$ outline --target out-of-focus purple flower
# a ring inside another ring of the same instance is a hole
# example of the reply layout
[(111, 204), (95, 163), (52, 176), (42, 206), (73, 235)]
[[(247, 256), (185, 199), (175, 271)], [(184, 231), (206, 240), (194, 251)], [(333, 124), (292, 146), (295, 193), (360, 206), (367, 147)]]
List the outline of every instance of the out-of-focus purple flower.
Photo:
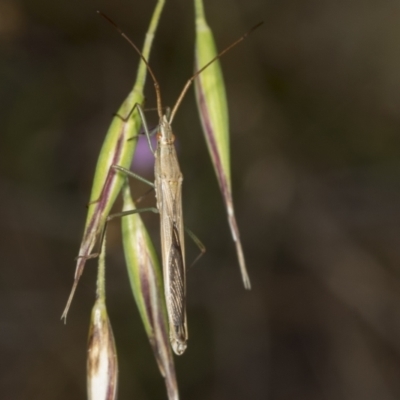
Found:
[[(145, 134), (139, 134), (137, 141), (137, 145), (135, 153), (132, 164), (132, 170), (140, 174), (149, 174), (154, 171), (154, 156), (149, 146), (147, 138)], [(155, 150), (157, 146), (157, 141), (156, 134), (150, 137), (153, 150)]]

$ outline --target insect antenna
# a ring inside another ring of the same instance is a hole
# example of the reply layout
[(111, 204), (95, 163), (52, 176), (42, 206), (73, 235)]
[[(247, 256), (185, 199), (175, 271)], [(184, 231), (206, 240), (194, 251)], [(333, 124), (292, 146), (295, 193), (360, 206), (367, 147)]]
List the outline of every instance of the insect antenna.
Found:
[(169, 119), (169, 123), (172, 124), (172, 121), (186, 93), (190, 87), (196, 77), (200, 74), (213, 63), (234, 47), (241, 42), (248, 36), (256, 29), (261, 26), (265, 22), (261, 21), (250, 29), (250, 30), (245, 33), (238, 39), (223, 50), (219, 53), (205, 65), (200, 69), (187, 81), (176, 102), (173, 108)]
[(150, 75), (153, 81), (156, 93), (157, 103), (157, 109), (158, 115), (161, 120), (162, 116), (162, 106), (160, 86), (148, 62), (140, 50), (135, 44), (122, 30), (112, 19), (105, 14), (98, 10), (97, 13), (108, 21), (130, 45), (131, 45), (141, 58), (145, 64)]

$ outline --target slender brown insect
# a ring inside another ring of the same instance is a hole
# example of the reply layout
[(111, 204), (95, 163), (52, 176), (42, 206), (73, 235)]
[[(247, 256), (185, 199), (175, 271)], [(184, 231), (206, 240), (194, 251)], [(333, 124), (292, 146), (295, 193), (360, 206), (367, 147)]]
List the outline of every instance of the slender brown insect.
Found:
[[(186, 274), (183, 217), (182, 210), (182, 185), (183, 177), (179, 165), (174, 143), (175, 138), (171, 125), (177, 110), (194, 79), (216, 60), (244, 39), (252, 31), (263, 23), (258, 24), (221, 52), (193, 75), (186, 83), (175, 104), (170, 115), (163, 114), (160, 87), (158, 82), (149, 64), (138, 48), (124, 32), (107, 16), (98, 12), (116, 28), (121, 35), (135, 50), (145, 63), (154, 83), (157, 101), (157, 110), (159, 118), (159, 124), (157, 134), (157, 148), (155, 154), (152, 148), (149, 133), (142, 109), (138, 103), (131, 111), (130, 116), (136, 106), (143, 120), (143, 125), (151, 148), (155, 156), (155, 183), (147, 182), (155, 188), (160, 221), (162, 258), (165, 297), (169, 323), (169, 331), (171, 346), (177, 355), (182, 355), (187, 346), (188, 335), (186, 311)], [(114, 168), (136, 178), (145, 181), (130, 171), (114, 164)], [(127, 215), (130, 211), (119, 214)], [(132, 210), (133, 213), (140, 210)]]

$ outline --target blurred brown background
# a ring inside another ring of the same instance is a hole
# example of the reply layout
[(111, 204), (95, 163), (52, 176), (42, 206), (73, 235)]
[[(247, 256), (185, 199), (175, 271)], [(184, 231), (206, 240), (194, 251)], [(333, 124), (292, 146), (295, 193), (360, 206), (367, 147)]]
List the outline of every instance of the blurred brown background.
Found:
[[(190, 341), (186, 354), (176, 360), (182, 399), (355, 400), (400, 399), (400, 137), (400, 4), (396, 1), (205, 0), (206, 14), (221, 49), (262, 19), (266, 24), (222, 60), (230, 107), (233, 187), (238, 220), (254, 290), (244, 292), (222, 202), (202, 136), (191, 90), (174, 120), (181, 164), (185, 178), (183, 200), (186, 223), (203, 241), (209, 251), (189, 273), (188, 306)], [(133, 85), (139, 57), (95, 11), (100, 9), (115, 19), (140, 46), (156, 0), (76, 1), (0, 0), (0, 355), (0, 399), (86, 399), (85, 360), (89, 314), (94, 301), (96, 261), (88, 262), (65, 327), (59, 319), (70, 289), (97, 156), (112, 115)], [(166, 399), (164, 384), (153, 358), (128, 285), (119, 236), (119, 221), (115, 221), (109, 233), (107, 266), (109, 315), (114, 328), (120, 361), (119, 399)], [(160, 83), (165, 104), (172, 105), (193, 68), (193, 6), (191, 1), (167, 0), (150, 59)], [(158, 216), (144, 217), (158, 246)], [(154, 106), (153, 87), (147, 84), (148, 107)], [(187, 240), (189, 264), (198, 250)], [(140, 196), (147, 188), (133, 182), (132, 189)], [(156, 115), (149, 114), (150, 125), (157, 122)], [(143, 173), (152, 178), (151, 168)]]

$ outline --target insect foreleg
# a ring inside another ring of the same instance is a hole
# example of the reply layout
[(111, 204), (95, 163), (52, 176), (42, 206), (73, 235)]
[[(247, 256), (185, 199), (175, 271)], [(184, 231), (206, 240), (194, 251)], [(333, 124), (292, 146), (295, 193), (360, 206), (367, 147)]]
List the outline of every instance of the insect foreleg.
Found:
[(153, 183), (129, 170), (125, 168), (118, 165), (112, 165), (111, 168), (122, 172), (127, 175), (145, 183), (154, 188), (155, 187), (154, 183)]

